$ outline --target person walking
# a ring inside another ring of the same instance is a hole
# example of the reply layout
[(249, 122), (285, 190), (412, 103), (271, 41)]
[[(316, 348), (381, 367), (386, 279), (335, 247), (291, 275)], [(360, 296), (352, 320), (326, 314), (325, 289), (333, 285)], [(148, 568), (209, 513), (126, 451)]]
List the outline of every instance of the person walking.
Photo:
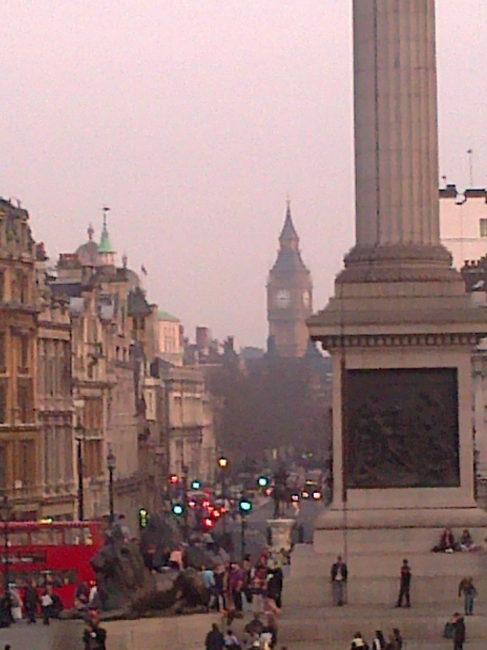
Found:
[(454, 650), (463, 650), (463, 645), (465, 641), (466, 635), (466, 628), (465, 623), (463, 617), (458, 613), (454, 613), (454, 635), (453, 639), (454, 643)]
[(404, 559), (401, 567), (400, 574), (400, 588), (397, 602), (396, 607), (402, 607), (403, 598), (406, 602), (406, 607), (411, 607), (410, 594), (410, 589), (412, 574), (411, 568), (408, 563), (408, 559)]
[(32, 624), (36, 624), (36, 619), (37, 607), (39, 602), (39, 598), (35, 584), (36, 583), (30, 582), (26, 587), (25, 591), (24, 600), (28, 623)]
[(331, 570), (332, 594), (333, 604), (337, 606), (343, 606), (345, 601), (345, 592), (348, 576), (348, 570), (347, 565), (342, 561), (342, 556), (338, 556), (336, 562), (332, 565)]
[(8, 585), (11, 611), (12, 620), (15, 622), (18, 622), (22, 620), (22, 609), (23, 605), (21, 597), (19, 591), (15, 585)]
[(225, 644), (223, 635), (219, 629), (217, 624), (213, 623), (211, 629), (206, 636), (205, 643), (205, 650), (223, 650)]
[(278, 609), (282, 608), (283, 575), (283, 572), (279, 565), (277, 561), (274, 562), (274, 567), (268, 571), (267, 594), (269, 598), (273, 599)]
[(463, 595), (464, 599), (464, 612), (466, 616), (472, 616), (474, 607), (474, 600), (477, 595), (477, 591), (473, 583), (473, 577), (465, 577), (459, 584), (458, 594), (459, 598)]
[(50, 624), (51, 611), (51, 607), (53, 603), (52, 599), (47, 588), (44, 588), (40, 599), (41, 603), (41, 607), (43, 622), (46, 626)]

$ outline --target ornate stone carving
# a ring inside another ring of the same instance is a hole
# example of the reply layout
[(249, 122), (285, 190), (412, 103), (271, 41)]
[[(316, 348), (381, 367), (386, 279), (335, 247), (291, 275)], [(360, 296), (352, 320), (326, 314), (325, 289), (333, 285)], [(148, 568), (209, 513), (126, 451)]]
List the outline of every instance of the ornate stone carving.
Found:
[(457, 374), (455, 369), (434, 368), (430, 369), (357, 370), (347, 371), (344, 405), (346, 412), (346, 482), (348, 488), (451, 487), (459, 486), (459, 470)]

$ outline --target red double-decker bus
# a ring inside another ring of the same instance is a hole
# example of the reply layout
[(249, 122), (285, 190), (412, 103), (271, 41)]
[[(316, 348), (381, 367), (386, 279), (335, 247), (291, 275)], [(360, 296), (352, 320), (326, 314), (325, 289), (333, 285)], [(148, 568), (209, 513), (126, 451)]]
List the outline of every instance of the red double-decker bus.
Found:
[[(86, 522), (18, 522), (0, 523), (0, 552), (1, 560), (0, 569), (1, 575), (0, 588), (3, 592), (5, 581), (5, 573), (8, 566), (9, 582), (15, 584), (21, 591), (28, 583), (33, 581), (37, 587), (51, 586), (54, 592), (58, 594), (65, 608), (73, 608), (77, 584), (91, 580), (95, 577), (90, 561), (103, 544), (106, 524), (102, 522)], [(7, 525), (7, 534), (4, 533)]]

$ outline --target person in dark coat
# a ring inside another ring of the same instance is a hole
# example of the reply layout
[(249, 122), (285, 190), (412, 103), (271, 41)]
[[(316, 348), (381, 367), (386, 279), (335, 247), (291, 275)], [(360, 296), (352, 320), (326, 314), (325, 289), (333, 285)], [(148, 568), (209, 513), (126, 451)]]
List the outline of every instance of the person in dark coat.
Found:
[(34, 583), (31, 583), (26, 586), (25, 590), (24, 599), (24, 603), (27, 615), (28, 623), (35, 624), (36, 622), (36, 616), (38, 605), (40, 601), (38, 593)]
[(83, 635), (84, 650), (106, 650), (106, 640), (107, 634), (105, 629), (100, 627), (95, 621), (90, 621)]
[(268, 575), (269, 577), (267, 585), (267, 593), (268, 597), (273, 599), (279, 609), (283, 608), (282, 607), (282, 601), (283, 579), (283, 572), (276, 561), (273, 568), (269, 570)]
[(404, 598), (406, 601), (406, 607), (411, 607), (410, 594), (410, 588), (412, 575), (411, 568), (408, 563), (408, 559), (404, 559), (403, 564), (400, 571), (400, 588), (397, 602), (396, 607), (402, 607), (402, 603)]
[(332, 590), (333, 604), (343, 607), (345, 599), (345, 589), (348, 577), (348, 572), (347, 565), (342, 561), (342, 557), (338, 555), (337, 560), (332, 566), (331, 571)]
[(212, 629), (208, 633), (205, 640), (205, 650), (223, 650), (224, 646), (224, 637), (219, 629), (217, 624), (212, 624)]
[(466, 637), (466, 628), (465, 623), (463, 617), (459, 613), (455, 613), (454, 618), (455, 619), (454, 626), (454, 650), (463, 650), (463, 645), (465, 641)]
[(393, 635), (397, 645), (397, 650), (402, 650), (403, 644), (403, 639), (400, 631), (398, 628), (394, 628), (393, 631)]

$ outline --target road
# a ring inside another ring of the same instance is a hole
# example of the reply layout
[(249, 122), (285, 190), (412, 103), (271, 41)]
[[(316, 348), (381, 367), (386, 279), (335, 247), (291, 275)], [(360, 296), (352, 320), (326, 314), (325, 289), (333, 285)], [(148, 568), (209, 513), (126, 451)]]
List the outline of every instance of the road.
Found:
[[(300, 511), (296, 520), (298, 524), (302, 524), (304, 529), (304, 542), (308, 543), (313, 541), (314, 522), (317, 516), (324, 511), (323, 501), (302, 500), (300, 503)], [(257, 530), (265, 536), (268, 525), (267, 521), (272, 518), (274, 511), (274, 502), (270, 499), (265, 503), (254, 509), (249, 517), (249, 526)], [(285, 515), (294, 519), (291, 507)]]
[[(267, 543), (268, 520), (272, 518), (274, 511), (274, 502), (270, 499), (263, 501), (256, 502), (252, 511), (247, 517), (247, 524), (245, 534), (246, 553), (250, 553), (254, 559)], [(319, 513), (323, 511), (324, 507), (322, 502), (310, 501), (306, 500), (301, 503), (300, 511), (297, 517), (293, 516), (291, 507), (285, 516), (295, 519), (297, 523), (303, 526), (305, 544), (313, 541), (314, 522)], [(234, 543), (234, 555), (236, 560), (241, 557), (241, 523), (239, 518), (232, 520), (228, 515), (224, 521), (219, 522), (215, 530), (221, 532), (224, 524), (226, 532), (232, 532)]]

